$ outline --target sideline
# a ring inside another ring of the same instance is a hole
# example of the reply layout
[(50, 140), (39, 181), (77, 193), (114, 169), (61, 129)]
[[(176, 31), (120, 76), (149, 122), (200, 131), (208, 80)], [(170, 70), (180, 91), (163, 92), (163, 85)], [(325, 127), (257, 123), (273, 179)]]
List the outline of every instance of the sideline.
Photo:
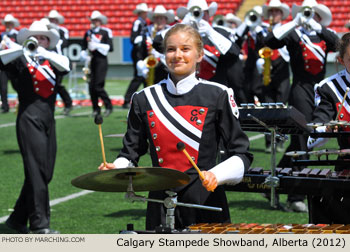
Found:
[[(54, 206), (54, 205), (62, 203), (88, 194), (93, 192), (95, 191), (84, 190), (82, 191), (56, 199), (50, 201), (50, 206)], [(264, 137), (266, 135), (262, 134), (257, 134), (259, 135), (254, 135), (256, 136), (249, 137), (249, 141), (253, 141)], [(9, 215), (5, 216), (0, 217), (0, 224), (5, 222), (9, 216)], [(62, 117), (64, 117), (63, 115)]]

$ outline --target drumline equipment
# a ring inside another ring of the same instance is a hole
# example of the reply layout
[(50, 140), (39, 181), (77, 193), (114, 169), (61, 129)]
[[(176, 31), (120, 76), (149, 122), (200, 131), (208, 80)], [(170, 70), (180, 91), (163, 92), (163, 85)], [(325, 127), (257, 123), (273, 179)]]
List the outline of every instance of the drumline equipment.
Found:
[(350, 234), (350, 225), (336, 224), (316, 224), (269, 224), (247, 223), (198, 223), (200, 224), (195, 224), (188, 227), (190, 231), (194, 233), (207, 234), (329, 234), (333, 233), (338, 234)]
[(164, 232), (178, 233), (175, 229), (175, 206), (196, 208), (213, 211), (222, 211), (222, 208), (200, 205), (196, 204), (177, 202), (177, 193), (170, 190), (166, 192), (169, 196), (163, 200), (153, 199), (142, 196), (136, 195), (134, 191), (153, 191), (170, 189), (176, 187), (185, 185), (190, 182), (190, 176), (184, 173), (173, 169), (160, 167), (129, 167), (125, 168), (98, 171), (85, 174), (74, 179), (70, 182), (76, 187), (88, 190), (107, 192), (126, 192), (125, 198), (131, 202), (138, 201), (146, 202), (146, 201), (164, 204), (166, 210), (166, 222), (165, 229), (161, 228)]
[[(302, 194), (323, 196), (335, 193), (340, 196), (345, 196), (350, 194), (350, 170), (348, 169), (338, 172), (327, 169), (305, 168), (298, 172), (292, 170), (292, 168), (276, 168), (276, 175), (279, 180), (279, 185), (275, 188), (277, 193), (282, 194)], [(261, 192), (268, 193), (272, 187), (266, 184), (266, 179), (269, 177), (271, 172), (259, 167), (254, 168), (250, 168), (244, 176), (242, 182), (234, 186), (230, 185), (225, 186), (225, 191), (255, 192)]]
[(279, 185), (279, 179), (276, 175), (276, 138), (283, 140), (288, 138), (283, 134), (307, 134), (310, 130), (306, 125), (306, 120), (303, 114), (293, 107), (288, 107), (281, 103), (262, 103), (262, 106), (256, 106), (253, 104), (243, 104), (239, 107), (241, 128), (246, 131), (261, 132), (265, 132), (265, 134), (271, 134), (271, 144), (272, 148), (271, 155), (271, 167), (270, 174), (265, 179), (264, 183), (270, 187), (271, 195), (271, 200), (270, 204), (272, 208), (278, 208), (276, 197), (276, 189)]

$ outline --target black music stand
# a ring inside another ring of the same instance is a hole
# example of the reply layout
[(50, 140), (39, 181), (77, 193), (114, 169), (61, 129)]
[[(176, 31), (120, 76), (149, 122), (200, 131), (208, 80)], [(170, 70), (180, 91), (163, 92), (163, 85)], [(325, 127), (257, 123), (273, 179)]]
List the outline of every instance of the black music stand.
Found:
[(279, 185), (279, 179), (276, 175), (276, 138), (283, 140), (288, 138), (285, 134), (307, 134), (310, 130), (307, 126), (305, 116), (293, 107), (288, 107), (281, 103), (262, 103), (262, 106), (257, 107), (253, 104), (241, 104), (240, 110), (240, 120), (242, 129), (246, 131), (261, 132), (271, 135), (271, 144), (272, 148), (271, 153), (271, 174), (266, 178), (265, 183), (271, 187), (271, 199), (270, 204), (272, 208), (277, 209), (278, 207), (276, 197), (276, 189)]

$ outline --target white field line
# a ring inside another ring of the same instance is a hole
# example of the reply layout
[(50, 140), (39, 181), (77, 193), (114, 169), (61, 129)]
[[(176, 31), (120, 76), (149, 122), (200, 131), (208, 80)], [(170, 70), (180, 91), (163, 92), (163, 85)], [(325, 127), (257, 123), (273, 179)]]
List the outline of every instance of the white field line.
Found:
[[(50, 206), (53, 206), (70, 200), (73, 199), (86, 195), (93, 192), (94, 191), (84, 190), (77, 193), (72, 194), (67, 196), (56, 199), (50, 201)], [(249, 138), (250, 141), (253, 141), (264, 137), (264, 134), (259, 134)], [(8, 215), (6, 216), (4, 216), (0, 217), (0, 223), (4, 223), (7, 219), (10, 216)]]

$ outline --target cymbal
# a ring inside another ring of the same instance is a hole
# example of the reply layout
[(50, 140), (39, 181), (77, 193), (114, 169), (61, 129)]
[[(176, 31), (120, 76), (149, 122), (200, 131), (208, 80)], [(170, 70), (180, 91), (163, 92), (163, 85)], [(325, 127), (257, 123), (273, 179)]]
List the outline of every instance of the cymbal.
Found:
[(291, 152), (286, 152), (285, 155), (287, 156), (296, 157), (301, 156), (306, 154), (306, 151), (289, 151)]
[(308, 123), (307, 126), (313, 128), (314, 129), (324, 125), (324, 123), (319, 123), (313, 122), (315, 123)]
[(72, 185), (82, 189), (106, 192), (126, 192), (129, 184), (129, 177), (132, 176), (132, 184), (134, 192), (164, 190), (188, 184), (191, 178), (185, 173), (173, 169), (158, 167), (128, 167), (124, 168), (92, 172), (82, 175), (76, 178), (71, 181)]

